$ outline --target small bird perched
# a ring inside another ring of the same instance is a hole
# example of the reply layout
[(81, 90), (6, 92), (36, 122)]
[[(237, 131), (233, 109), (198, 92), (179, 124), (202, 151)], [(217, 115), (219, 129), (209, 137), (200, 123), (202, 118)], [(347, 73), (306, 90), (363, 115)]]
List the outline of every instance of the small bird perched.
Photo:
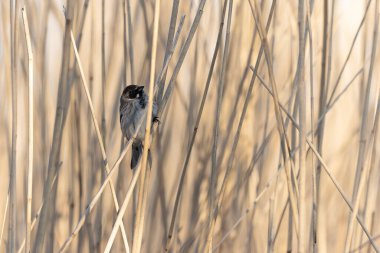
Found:
[[(125, 87), (120, 98), (120, 121), (121, 129), (123, 134), (128, 140), (132, 139), (142, 118), (144, 118), (141, 126), (138, 132), (133, 140), (132, 146), (131, 169), (134, 169), (138, 164), (141, 158), (142, 151), (145, 134), (146, 118), (146, 114), (148, 102), (148, 95), (144, 91), (144, 86), (130, 85)], [(155, 121), (158, 121), (157, 112), (158, 114), (156, 102), (153, 103), (152, 120), (152, 126)], [(148, 152), (148, 159), (151, 164), (151, 158), (149, 150)]]

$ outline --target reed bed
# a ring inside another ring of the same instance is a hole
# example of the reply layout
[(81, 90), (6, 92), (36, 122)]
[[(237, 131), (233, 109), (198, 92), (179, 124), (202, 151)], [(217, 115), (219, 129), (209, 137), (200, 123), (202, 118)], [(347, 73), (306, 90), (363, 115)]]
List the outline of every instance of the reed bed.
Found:
[[(133, 1), (129, 0), (0, 1), (0, 140), (0, 245), (0, 252), (232, 252), (380, 252), (380, 139), (378, 135), (380, 108), (379, 0), (268, 1), (260, 0)], [(140, 123), (154, 138), (145, 137), (144, 146), (150, 147), (153, 162), (150, 167), (147, 148), (143, 152), (141, 163), (134, 171), (130, 170), (131, 142), (123, 139), (119, 123), (119, 98), (124, 87), (130, 84), (144, 85), (150, 97), (146, 118), (150, 121), (153, 101), (157, 102), (160, 121), (151, 126)]]

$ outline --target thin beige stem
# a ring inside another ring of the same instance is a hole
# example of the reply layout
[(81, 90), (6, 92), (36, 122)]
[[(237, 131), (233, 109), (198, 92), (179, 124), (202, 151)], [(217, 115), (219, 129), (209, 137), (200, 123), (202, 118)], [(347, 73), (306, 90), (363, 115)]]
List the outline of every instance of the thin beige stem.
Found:
[(33, 168), (33, 85), (33, 54), (31, 42), (30, 35), (28, 20), (26, 10), (24, 6), (22, 9), (22, 15), (24, 26), (25, 35), (28, 55), (28, 117), (28, 164), (28, 170), (27, 193), (27, 199), (26, 222), (26, 243), (25, 252), (28, 253), (30, 252), (31, 225), (32, 198)]
[[(14, 0), (16, 1), (10, 1), (10, 25), (11, 47), (11, 87), (12, 93), (12, 141), (11, 162), (9, 176), (9, 200), (8, 233), (8, 237), (7, 252), (13, 253), (16, 249), (16, 238), (17, 234), (16, 219), (16, 215), (17, 209), (16, 204), (17, 200), (16, 175), (17, 165), (16, 167), (17, 157), (17, 107), (18, 109), (17, 102), (18, 95), (17, 82), (17, 74), (18, 70), (17, 65), (18, 47), (17, 49), (18, 41), (18, 30), (19, 18), (18, 12), (20, 1)], [(15, 6), (14, 8), (13, 2), (15, 2)]]
[(0, 248), (3, 241), (3, 237), (4, 233), (5, 223), (7, 215), (8, 208), (9, 204), (9, 191), (8, 189), (6, 200), (4, 209), (4, 213), (2, 214), (4, 214), (1, 228), (0, 239)]
[(298, 76), (298, 88), (299, 110), (299, 123), (300, 127), (299, 136), (300, 147), (299, 152), (299, 216), (299, 229), (298, 252), (301, 253), (306, 252), (306, 246), (307, 238), (306, 225), (307, 221), (306, 210), (306, 145), (306, 99), (305, 70), (305, 46), (306, 42), (305, 37), (305, 6), (304, 0), (299, 0), (298, 5), (298, 13), (299, 35), (299, 43), (298, 66), (297, 70)]
[[(152, 48), (150, 73), (149, 92), (148, 110), (147, 111), (145, 131), (144, 146), (142, 157), (141, 170), (140, 185), (138, 193), (138, 203), (136, 213), (136, 219), (134, 227), (134, 231), (132, 253), (139, 253), (141, 250), (142, 239), (144, 226), (144, 220), (146, 205), (146, 201), (149, 183), (147, 174), (147, 163), (148, 153), (150, 148), (151, 136), (150, 134), (152, 125), (152, 116), (153, 106), (155, 79), (155, 69), (157, 46), (158, 31), (159, 27), (160, 9), (160, 0), (155, 0), (155, 6), (153, 32)], [(106, 245), (112, 245), (112, 241), (110, 239)], [(110, 251), (104, 251), (108, 253)]]

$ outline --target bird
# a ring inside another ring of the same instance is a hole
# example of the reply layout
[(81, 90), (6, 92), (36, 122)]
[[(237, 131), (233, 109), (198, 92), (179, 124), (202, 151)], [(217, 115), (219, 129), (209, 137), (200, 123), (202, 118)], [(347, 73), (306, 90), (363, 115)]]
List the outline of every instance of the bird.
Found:
[[(144, 86), (141, 86), (132, 84), (125, 87), (120, 97), (120, 122), (121, 130), (123, 135), (128, 141), (132, 139), (132, 151), (131, 162), (130, 166), (132, 170), (137, 167), (140, 160), (143, 149), (143, 145), (145, 136), (146, 116), (146, 112), (148, 108), (148, 96), (144, 90)], [(152, 119), (152, 127), (154, 122), (159, 122), (158, 115), (158, 110), (156, 102), (153, 102)], [(151, 157), (150, 150), (148, 150), (148, 161), (150, 165), (152, 160)], [(142, 120), (141, 126), (135, 137), (134, 136), (138, 126), (141, 120)]]

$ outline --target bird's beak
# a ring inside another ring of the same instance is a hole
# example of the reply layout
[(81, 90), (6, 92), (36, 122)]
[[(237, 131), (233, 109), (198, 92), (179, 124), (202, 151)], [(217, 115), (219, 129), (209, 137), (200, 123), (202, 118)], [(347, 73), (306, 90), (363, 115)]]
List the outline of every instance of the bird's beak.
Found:
[(137, 90), (138, 88), (138, 91), (143, 91), (144, 90), (144, 86), (138, 86)]

